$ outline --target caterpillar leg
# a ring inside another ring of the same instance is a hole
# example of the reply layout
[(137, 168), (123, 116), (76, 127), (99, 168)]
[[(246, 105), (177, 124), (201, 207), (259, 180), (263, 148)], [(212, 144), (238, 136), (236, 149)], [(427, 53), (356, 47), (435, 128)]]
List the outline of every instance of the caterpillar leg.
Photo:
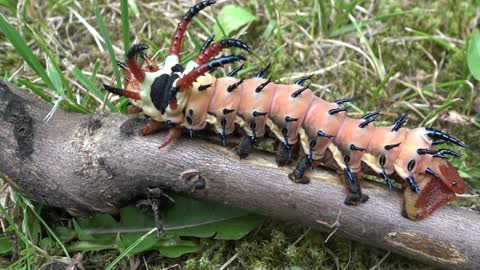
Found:
[(111, 86), (106, 84), (104, 84), (104, 90), (117, 95), (127, 97), (131, 99), (138, 100), (140, 100), (140, 93), (138, 92), (134, 92), (117, 88)]
[(350, 168), (349, 167), (345, 167), (343, 171), (345, 180), (346, 180), (348, 192), (349, 192), (345, 200), (345, 204), (348, 205), (357, 205), (361, 203), (365, 202), (369, 199), (368, 195), (362, 194), (357, 174), (351, 172)]
[(297, 163), (296, 167), (293, 172), (288, 175), (289, 179), (297, 183), (306, 184), (310, 182), (309, 178), (305, 176), (305, 171), (312, 166), (311, 159), (311, 158), (307, 156), (303, 158)]
[(160, 122), (150, 119), (139, 131), (139, 135), (144, 136), (151, 134), (158, 130), (163, 124), (164, 123)]
[(280, 166), (283, 166), (287, 164), (290, 160), (292, 155), (291, 147), (292, 146), (286, 143), (280, 143), (280, 144), (277, 150), (275, 159), (277, 164)]
[(246, 136), (242, 138), (242, 139), (237, 150), (237, 153), (241, 159), (244, 158), (245, 158), (252, 152), (254, 144), (255, 146), (256, 144), (256, 140), (254, 140), (253, 136)]
[(163, 139), (163, 140), (159, 148), (162, 148), (166, 146), (174, 141), (179, 138), (182, 134), (183, 129), (181, 128), (172, 128), (168, 130), (168, 132)]

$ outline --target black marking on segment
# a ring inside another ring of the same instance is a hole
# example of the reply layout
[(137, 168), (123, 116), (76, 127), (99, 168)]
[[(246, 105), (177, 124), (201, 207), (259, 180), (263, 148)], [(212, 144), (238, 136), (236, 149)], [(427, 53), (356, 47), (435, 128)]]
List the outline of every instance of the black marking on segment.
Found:
[(308, 84), (308, 85), (301, 88), (297, 90), (293, 93), (292, 93), (291, 97), (294, 98), (298, 97), (299, 95), (307, 89), (309, 88), (310, 84)]
[(267, 112), (260, 112), (254, 111), (252, 114), (254, 117), (263, 116), (267, 115), (269, 113)]
[(347, 110), (351, 107), (346, 107), (344, 108), (337, 108), (329, 110), (328, 113), (331, 115), (333, 115), (340, 112), (344, 112), (349, 111)]
[(316, 139), (312, 139), (314, 140), (311, 140), (309, 144), (311, 150), (312, 149), (316, 146), (316, 143), (317, 145)]
[(374, 112), (368, 113), (363, 116), (362, 115), (362, 119), (370, 119), (370, 118), (378, 116), (380, 113), (380, 111), (378, 111)]
[(360, 151), (362, 152), (366, 150), (367, 149), (363, 148), (357, 146), (353, 144), (350, 144), (350, 150), (355, 151)]
[(224, 115), (229, 114), (235, 111), (235, 109), (229, 109), (225, 108), (224, 107), (223, 112)]
[(202, 53), (210, 46), (215, 37), (215, 35), (211, 35), (204, 43), (201, 48), (200, 51)]
[(267, 66), (258, 72), (255, 76), (257, 78), (265, 78), (263, 77), (267, 74), (266, 73), (271, 66), (271, 62), (269, 62)]
[(334, 101), (337, 105), (340, 105), (344, 103), (350, 102), (355, 98), (351, 97), (353, 98), (345, 98)]
[(427, 134), (431, 139), (440, 140), (438, 139), (443, 140), (449, 142), (450, 142), (464, 148), (468, 148), (467, 147), (464, 143), (452, 136), (448, 134), (438, 130), (430, 128), (425, 128), (426, 132), (427, 130)]
[(288, 122), (298, 121), (299, 118), (293, 118), (289, 116), (287, 116), (286, 115), (285, 120), (288, 124)]
[(227, 89), (228, 92), (231, 92), (237, 88), (238, 88), (238, 86), (244, 82), (244, 79), (240, 79), (240, 80), (236, 82), (231, 85), (228, 86)]
[(265, 82), (260, 84), (255, 90), (255, 92), (259, 93), (260, 92), (270, 83), (271, 83), (271, 78), (270, 78)]
[(329, 135), (325, 133), (321, 130), (318, 130), (317, 132), (317, 136), (322, 137), (331, 138), (335, 137), (333, 135)]
[(188, 10), (186, 14), (183, 16), (183, 20), (189, 21), (197, 14), (203, 9), (207, 7), (216, 3), (216, 1), (210, 0), (206, 0), (208, 1), (203, 1), (196, 4)]
[(182, 73), (185, 69), (184, 68), (181, 64), (177, 64), (175, 65), (171, 68), (171, 72), (173, 73), (178, 72)]
[(211, 84), (205, 84), (207, 85), (202, 85), (198, 87), (198, 91), (200, 92), (206, 90), (213, 85)]
[(384, 167), (386, 162), (386, 158), (385, 155), (381, 155), (379, 158), (379, 163), (382, 168)]
[(410, 176), (406, 178), (407, 181), (410, 186), (411, 190), (416, 193), (419, 194), (420, 192), (420, 190), (414, 178), (412, 177), (414, 176)]
[(220, 67), (222, 67), (226, 64), (230, 64), (239, 61), (245, 61), (246, 59), (245, 57), (241, 56), (234, 55), (230, 55), (228, 56), (224, 56), (217, 58), (212, 59), (207, 62), (208, 71), (211, 72), (215, 70)]
[(193, 121), (191, 117), (189, 116), (187, 116), (186, 119), (188, 124), (191, 125), (192, 125)]
[[(233, 77), (244, 67), (245, 63), (241, 63), (243, 64), (238, 68), (233, 70), (229, 73), (228, 73), (227, 77)], [(242, 81), (243, 83), (243, 80)]]
[(407, 165), (407, 167), (408, 171), (412, 171), (414, 169), (416, 162), (415, 160), (410, 160)]
[(401, 145), (401, 141), (400, 143), (387, 145), (384, 146), (384, 149), (388, 151), (392, 149), (400, 146)]
[(179, 77), (177, 74), (170, 75), (166, 74), (162, 74), (154, 80), (151, 86), (150, 97), (156, 109), (160, 111), (163, 115), (165, 112), (169, 101), (172, 97), (174, 93), (172, 91), (172, 87), (174, 83)]
[(212, 116), (217, 117), (215, 113), (211, 112), (207, 112), (208, 114)]
[(408, 118), (408, 113), (406, 113), (406, 114), (397, 119), (394, 123), (393, 127), (391, 131), (397, 131), (402, 127), (403, 127), (406, 122), (407, 122)]
[(193, 115), (194, 112), (193, 109), (189, 109), (189, 114), (192, 115)]
[(345, 165), (346, 163), (348, 165), (350, 161), (350, 156), (349, 155), (345, 155), (344, 158)]
[(376, 120), (380, 114), (380, 111), (375, 112), (369, 113), (368, 113), (361, 118), (366, 120), (359, 124), (360, 129), (361, 128), (363, 128), (370, 124), (372, 122)]
[(303, 86), (304, 82), (310, 79), (315, 75), (313, 74), (310, 75), (301, 77), (299, 80), (295, 81), (294, 85), (295, 84), (298, 85)]

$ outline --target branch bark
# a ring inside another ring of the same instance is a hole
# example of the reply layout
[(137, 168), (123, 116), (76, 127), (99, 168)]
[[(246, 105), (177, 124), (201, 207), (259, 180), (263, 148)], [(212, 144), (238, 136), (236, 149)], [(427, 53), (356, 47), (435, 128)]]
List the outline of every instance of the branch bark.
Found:
[(241, 161), (232, 150), (198, 139), (182, 139), (163, 149), (158, 149), (162, 135), (142, 137), (135, 135), (142, 121), (118, 114), (102, 114), (82, 115), (59, 110), (48, 123), (41, 122), (52, 106), (29, 94), (27, 89), (19, 89), (0, 80), (0, 176), (32, 198), (45, 204), (65, 208), (74, 215), (96, 212), (115, 213), (123, 206), (145, 196), (147, 188), (158, 187), (180, 192), (196, 198), (235, 206), (260, 214), (283, 219), (293, 220), (323, 231), (333, 231), (328, 225), (338, 220), (337, 234), (370, 245), (392, 251), (437, 267), (453, 269), (480, 269), (480, 214), (475, 212), (453, 207), (444, 207), (425, 220), (414, 222), (401, 217), (402, 198), (399, 191), (388, 192), (386, 188), (369, 182), (363, 184), (365, 193), (371, 196), (368, 202), (356, 207), (344, 205), (345, 189), (335, 174), (327, 171), (317, 170), (311, 173), (311, 183), (307, 185), (295, 184), (288, 179), (287, 174), (292, 168), (278, 168), (270, 154), (257, 153)]

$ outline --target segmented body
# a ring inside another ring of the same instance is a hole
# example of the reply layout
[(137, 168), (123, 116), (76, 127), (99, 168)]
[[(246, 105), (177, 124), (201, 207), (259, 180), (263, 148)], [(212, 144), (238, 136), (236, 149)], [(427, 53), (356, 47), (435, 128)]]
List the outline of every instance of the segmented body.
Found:
[(178, 26), (170, 54), (160, 69), (144, 55), (147, 65), (141, 68), (134, 57), (147, 48), (135, 45), (129, 52), (128, 65), (122, 66), (129, 74), (124, 90), (105, 87), (109, 91), (133, 98), (132, 102), (154, 121), (143, 130), (144, 134), (150, 133), (162, 122), (168, 122), (173, 127), (166, 140), (171, 141), (184, 129), (191, 135), (196, 131), (211, 127), (224, 139), (238, 128), (246, 134), (238, 149), (239, 157), (246, 157), (268, 129), (281, 143), (277, 155), (277, 161), (281, 166), (290, 160), (292, 145), (300, 144), (305, 156), (289, 176), (292, 181), (307, 183), (306, 170), (320, 162), (331, 164), (345, 177), (349, 193), (345, 202), (349, 204), (358, 204), (369, 199), (361, 191), (359, 182), (362, 178), (362, 171), (367, 167), (374, 173), (382, 176), (391, 189), (390, 176), (402, 183), (405, 188), (405, 212), (410, 219), (422, 218), (429, 215), (437, 208), (455, 198), (455, 193), (464, 193), (464, 182), (446, 158), (457, 153), (444, 149), (437, 150), (434, 145), (444, 142), (449, 142), (465, 147), (463, 143), (440, 131), (422, 127), (413, 129), (403, 128), (407, 116), (402, 117), (389, 127), (376, 127), (371, 123), (378, 117), (379, 112), (367, 114), (361, 119), (353, 119), (347, 116), (347, 111), (342, 104), (350, 100), (329, 102), (315, 96), (309, 88), (303, 85), (309, 77), (303, 78), (291, 85), (278, 84), (264, 78), (267, 68), (259, 72), (253, 79), (239, 79), (232, 76), (215, 78), (209, 72), (220, 66), (245, 59), (236, 55), (210, 60), (213, 55), (222, 49), (234, 46), (250, 51), (249, 47), (237, 40), (226, 40), (210, 45), (212, 38), (207, 41), (199, 56), (183, 68), (179, 63), (178, 53), (182, 38), (189, 21), (201, 9), (215, 2), (203, 1), (190, 9)]

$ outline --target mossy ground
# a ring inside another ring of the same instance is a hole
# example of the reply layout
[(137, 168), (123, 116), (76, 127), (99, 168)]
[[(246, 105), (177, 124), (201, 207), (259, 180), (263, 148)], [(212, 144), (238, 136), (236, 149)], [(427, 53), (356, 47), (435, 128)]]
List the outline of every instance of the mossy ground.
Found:
[[(470, 183), (478, 183), (480, 160), (477, 155), (480, 149), (479, 107), (473, 102), (479, 95), (477, 82), (470, 78), (466, 63), (466, 44), (478, 21), (477, 8), (472, 1), (356, 1), (356, 8), (348, 12), (346, 3), (332, 8), (330, 0), (326, 5), (326, 18), (322, 19), (319, 5), (309, 1), (266, 1), (233, 1), (254, 14), (257, 19), (237, 37), (250, 45), (256, 57), (250, 56), (247, 61), (258, 70), (271, 60), (273, 64), (270, 72), (274, 80), (286, 83), (305, 75), (316, 73), (311, 88), (324, 99), (331, 100), (348, 97), (355, 97), (350, 115), (357, 118), (367, 111), (382, 110), (382, 117), (378, 124), (385, 125), (395, 120), (399, 113), (410, 112), (409, 127), (417, 126), (435, 109), (446, 101), (456, 98), (463, 99), (432, 118), (432, 126), (446, 130), (468, 143), (470, 148), (462, 153), (466, 157), (457, 163), (463, 171), (471, 176)], [(118, 266), (127, 268), (130, 263), (148, 264), (148, 269), (165, 269), (169, 267), (185, 269), (217, 269), (234, 257), (227, 269), (344, 269), (365, 269), (381, 264), (381, 269), (429, 269), (429, 267), (397, 255), (365, 246), (334, 236), (325, 244), (328, 234), (319, 233), (299, 225), (277, 221), (269, 221), (240, 241), (202, 240), (204, 248), (202, 252), (185, 256), (175, 260), (167, 260), (153, 253), (137, 256), (128, 262), (124, 261)], [(98, 85), (109, 82), (112, 72), (112, 65), (106, 51), (100, 51), (92, 35), (78, 18), (84, 18), (92, 27), (97, 27), (89, 1), (81, 0), (59, 3), (32, 0), (28, 9), (28, 26), (41, 32), (51, 50), (57, 54), (77, 95), (85, 95), (84, 90), (75, 86), (74, 79), (67, 71), (71, 63), (87, 72), (91, 72), (97, 60), (100, 64), (97, 75)], [(139, 8), (139, 16), (130, 15), (131, 42), (148, 42), (158, 45), (160, 56), (167, 53), (176, 23), (193, 1), (136, 1)], [(120, 7), (119, 1), (100, 1), (99, 5), (114, 45), (121, 49)], [(203, 41), (210, 35), (215, 23), (211, 10), (207, 9), (208, 16), (200, 16), (193, 22), (183, 47), (186, 52), (193, 52), (193, 40)], [(10, 76), (22, 65), (23, 61), (0, 33), (0, 71)], [(82, 264), (88, 269), (104, 268), (115, 256), (116, 252), (86, 253)], [(362, 32), (370, 47), (370, 52), (355, 29), (344, 28), (368, 19)], [(28, 67), (24, 67), (15, 76), (33, 80), (37, 77)], [(467, 207), (479, 205), (478, 198), (460, 198), (458, 203)], [(40, 59), (44, 58), (30, 34), (25, 37)], [(374, 91), (388, 74), (392, 75), (378, 92)], [(15, 22), (10, 11), (0, 7), (1, 12)], [(217, 16), (225, 3), (218, 3), (214, 9)], [(92, 110), (99, 110), (98, 105), (92, 102)], [(19, 28), (25, 29), (26, 25), (14, 23)], [(72, 15), (72, 10), (78, 11), (79, 17)], [(473, 84), (462, 83), (468, 78)], [(121, 58), (121, 50), (115, 52)], [(241, 76), (250, 76), (253, 72)], [(338, 34), (343, 29), (349, 30)]]

